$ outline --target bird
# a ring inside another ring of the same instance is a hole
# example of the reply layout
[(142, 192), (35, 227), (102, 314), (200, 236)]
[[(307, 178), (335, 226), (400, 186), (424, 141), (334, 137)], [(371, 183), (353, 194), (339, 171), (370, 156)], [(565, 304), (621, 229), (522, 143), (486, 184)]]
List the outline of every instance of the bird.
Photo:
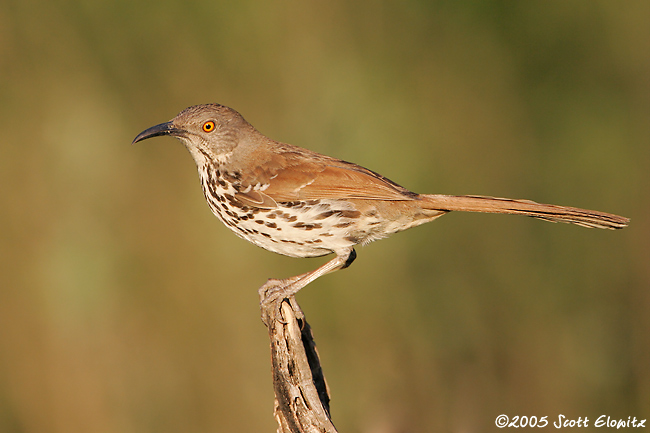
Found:
[(629, 224), (628, 218), (608, 213), (571, 207), (537, 203), (531, 200), (513, 199), (474, 195), (417, 194), (375, 172), (356, 164), (268, 138), (243, 118), (239, 112), (224, 105), (213, 103), (188, 107), (169, 121), (146, 129), (136, 136), (132, 144), (158, 136), (173, 136), (183, 143), (195, 161), (205, 199), (214, 215), (239, 237), (269, 251), (296, 258), (318, 257), (334, 253), (333, 258), (314, 270), (287, 279), (270, 279), (259, 289), (262, 299), (294, 296), (301, 289), (323, 275), (348, 267), (356, 258), (355, 246), (364, 245), (387, 236), (434, 220), (450, 212), (458, 211), (522, 215), (554, 222), (564, 222), (590, 228), (621, 229)]

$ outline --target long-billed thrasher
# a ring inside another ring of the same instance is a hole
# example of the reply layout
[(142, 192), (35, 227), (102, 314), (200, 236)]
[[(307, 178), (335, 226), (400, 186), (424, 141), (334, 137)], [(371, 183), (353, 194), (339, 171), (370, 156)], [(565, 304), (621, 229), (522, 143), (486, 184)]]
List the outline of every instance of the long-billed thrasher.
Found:
[(354, 245), (364, 244), (433, 220), (451, 211), (518, 214), (555, 222), (566, 222), (588, 227), (618, 229), (628, 226), (629, 219), (617, 215), (578, 208), (536, 203), (532, 201), (478, 196), (457, 196), (414, 193), (380, 175), (361, 166), (268, 138), (260, 133), (235, 110), (217, 103), (188, 107), (170, 121), (147, 129), (134, 138), (134, 143), (153, 137), (167, 135), (177, 137), (187, 147), (197, 166), (204, 194), (213, 213), (238, 236), (267, 250), (292, 257), (315, 257), (333, 253), (337, 256), (313, 271), (284, 280), (269, 280), (265, 286), (288, 297), (319, 277), (350, 265), (356, 256)]

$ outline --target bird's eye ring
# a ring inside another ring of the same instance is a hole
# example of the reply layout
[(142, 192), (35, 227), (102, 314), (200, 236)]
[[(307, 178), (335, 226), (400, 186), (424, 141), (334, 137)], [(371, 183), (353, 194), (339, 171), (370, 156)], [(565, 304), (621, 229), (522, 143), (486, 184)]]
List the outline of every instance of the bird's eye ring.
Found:
[(204, 132), (211, 132), (215, 129), (215, 125), (214, 121), (208, 121), (203, 124), (202, 128)]

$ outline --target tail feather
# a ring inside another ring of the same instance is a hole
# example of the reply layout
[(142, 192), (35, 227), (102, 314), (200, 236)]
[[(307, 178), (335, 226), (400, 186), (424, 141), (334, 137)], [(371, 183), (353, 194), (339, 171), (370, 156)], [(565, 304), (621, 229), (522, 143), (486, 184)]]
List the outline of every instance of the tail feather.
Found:
[(425, 202), (424, 208), (447, 211), (458, 211), (492, 213), (523, 215), (549, 221), (571, 223), (585, 227), (609, 229), (618, 229), (626, 227), (630, 219), (620, 216), (602, 212), (571, 207), (536, 203), (528, 200), (512, 199), (469, 195), (457, 196), (430, 194), (424, 194), (420, 196)]

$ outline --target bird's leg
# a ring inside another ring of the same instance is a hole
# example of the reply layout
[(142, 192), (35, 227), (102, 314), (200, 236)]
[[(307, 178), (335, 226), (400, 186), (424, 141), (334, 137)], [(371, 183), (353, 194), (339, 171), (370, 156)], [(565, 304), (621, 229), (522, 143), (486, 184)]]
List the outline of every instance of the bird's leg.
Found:
[(300, 275), (285, 279), (270, 279), (260, 288), (258, 292), (260, 296), (261, 303), (268, 304), (276, 300), (280, 297), (286, 298), (293, 296), (304, 287), (318, 278), (334, 271), (348, 267), (356, 257), (356, 251), (351, 247), (341, 252), (337, 252), (336, 257), (314, 270)]

